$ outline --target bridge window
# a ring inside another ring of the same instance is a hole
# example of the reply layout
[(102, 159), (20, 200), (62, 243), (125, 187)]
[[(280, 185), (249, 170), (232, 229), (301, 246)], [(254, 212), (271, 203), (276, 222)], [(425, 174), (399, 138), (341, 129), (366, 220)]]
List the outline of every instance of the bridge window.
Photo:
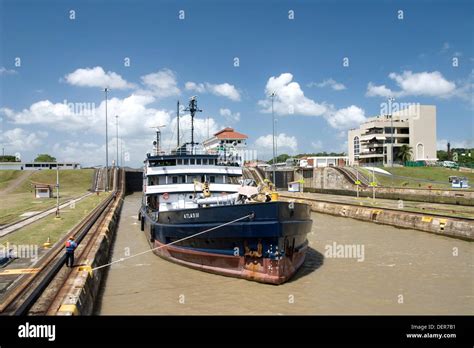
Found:
[(183, 164), (183, 160), (182, 159), (178, 159), (177, 161), (177, 165), (182, 165)]
[(210, 183), (215, 183), (215, 176), (210, 176), (210, 180), (209, 178)]
[(202, 163), (203, 165), (207, 165), (208, 164), (208, 160), (206, 159), (202, 159)]
[(182, 183), (186, 183), (186, 176), (181, 176), (181, 181)]
[(178, 182), (178, 177), (177, 176), (173, 176), (172, 178), (172, 182), (173, 184), (177, 184)]
[(190, 165), (195, 165), (195, 159), (190, 159)]
[(189, 160), (188, 159), (184, 159), (184, 165), (188, 165), (189, 164)]
[(197, 160), (196, 158), (196, 163), (197, 165), (201, 165), (201, 160), (199, 157)]

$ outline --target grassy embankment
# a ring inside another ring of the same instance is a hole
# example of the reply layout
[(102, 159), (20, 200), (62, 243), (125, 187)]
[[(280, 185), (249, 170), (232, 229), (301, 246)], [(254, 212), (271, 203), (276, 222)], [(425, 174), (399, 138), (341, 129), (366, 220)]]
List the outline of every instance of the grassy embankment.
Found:
[[(0, 196), (0, 225), (6, 224), (20, 220), (23, 213), (33, 211), (41, 211), (55, 206), (56, 202), (56, 198), (43, 198), (37, 199), (34, 195), (34, 190), (31, 181), (35, 182), (46, 183), (55, 185), (56, 181), (56, 170), (41, 170), (33, 173), (13, 191)], [(91, 186), (94, 169), (82, 169), (80, 170), (64, 170), (59, 172), (60, 182), (60, 202), (64, 202), (87, 193)], [(22, 171), (2, 171), (0, 174), (0, 187), (5, 188), (16, 178), (21, 175)]]
[[(451, 188), (451, 183), (448, 182), (449, 176), (460, 176), (468, 178), (470, 187), (474, 185), (474, 173), (460, 172), (459, 170), (439, 167), (399, 167), (389, 168), (389, 167), (382, 168), (395, 176), (401, 176), (406, 178), (392, 177), (375, 173), (377, 185), (412, 188), (422, 188), (427, 189), (429, 185), (433, 188)], [(361, 168), (365, 175), (372, 181), (372, 171), (368, 171), (367, 169)]]
[(77, 224), (104, 199), (109, 195), (101, 191), (100, 196), (92, 195), (80, 201), (61, 210), (60, 215), (61, 219), (55, 219), (54, 213), (4, 237), (0, 238), (0, 244), (4, 244), (8, 242), (11, 244), (33, 244), (41, 246), (49, 237), (52, 244), (56, 242)]

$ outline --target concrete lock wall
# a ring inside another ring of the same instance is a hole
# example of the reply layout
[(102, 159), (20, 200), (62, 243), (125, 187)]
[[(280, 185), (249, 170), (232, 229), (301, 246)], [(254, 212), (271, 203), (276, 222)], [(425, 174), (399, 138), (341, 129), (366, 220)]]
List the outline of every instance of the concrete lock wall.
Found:
[[(81, 270), (81, 267), (75, 278), (72, 292), (70, 292), (58, 311), (57, 315), (93, 315), (100, 290), (100, 286), (107, 271), (107, 267), (105, 267), (91, 272), (87, 269)], [(113, 211), (109, 212), (98, 238), (94, 243), (88, 255), (92, 268), (108, 263), (110, 259), (110, 253), (114, 238), (115, 233), (118, 223), (123, 202), (123, 197), (122, 195), (117, 198), (117, 203), (114, 207)]]
[[(435, 203), (454, 204), (474, 206), (474, 191), (459, 190), (421, 189), (414, 188), (384, 187), (376, 187), (376, 197), (388, 199), (399, 199)], [(340, 173), (333, 168), (316, 168), (314, 169), (312, 178), (304, 178), (304, 185), (305, 192), (311, 192), (343, 195), (356, 196), (356, 185), (350, 182)], [(361, 196), (366, 197), (372, 196), (372, 187), (360, 187), (359, 191)], [(295, 171), (295, 180), (303, 179), (302, 171)]]
[(323, 202), (311, 199), (311, 194), (305, 193), (285, 193), (280, 195), (282, 200), (290, 201), (295, 199), (303, 201), (311, 205), (313, 211), (336, 216), (346, 217), (383, 224), (390, 225), (401, 228), (408, 228), (471, 241), (474, 240), (474, 221), (470, 221), (466, 219), (461, 219), (446, 217), (439, 217), (427, 214), (420, 214), (403, 211), (399, 211), (380, 208), (375, 208), (335, 203)]

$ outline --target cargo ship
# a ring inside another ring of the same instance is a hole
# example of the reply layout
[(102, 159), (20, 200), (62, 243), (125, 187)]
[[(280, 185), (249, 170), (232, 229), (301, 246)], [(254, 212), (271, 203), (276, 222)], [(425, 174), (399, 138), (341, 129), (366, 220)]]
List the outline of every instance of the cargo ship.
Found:
[(307, 236), (312, 226), (310, 206), (304, 203), (280, 201), (268, 183), (255, 183), (243, 178), (241, 164), (217, 153), (208, 151), (194, 142), (193, 127), (194, 116), (197, 111), (197, 98), (192, 97), (187, 108), (191, 116), (191, 142), (179, 146), (168, 154), (160, 150), (160, 132), (157, 128), (157, 138), (154, 142), (154, 153), (147, 153), (144, 164), (142, 204), (138, 215), (142, 230), (146, 235), (155, 254), (170, 261), (202, 271), (272, 284), (280, 284), (290, 279), (303, 263), (308, 246)]

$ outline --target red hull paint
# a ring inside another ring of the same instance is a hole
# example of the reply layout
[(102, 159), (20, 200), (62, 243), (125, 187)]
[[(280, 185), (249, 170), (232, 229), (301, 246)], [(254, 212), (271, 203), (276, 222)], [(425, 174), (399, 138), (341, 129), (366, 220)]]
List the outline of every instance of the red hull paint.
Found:
[(267, 258), (260, 258), (244, 256), (233, 256), (208, 253), (171, 246), (163, 246), (163, 244), (156, 240), (154, 242), (154, 248), (161, 247), (153, 252), (163, 258), (185, 266), (203, 271), (216, 274), (272, 284), (282, 284), (292, 277), (303, 263), (305, 258), (306, 247), (293, 254), (292, 259), (286, 256), (279, 260), (274, 260)]

